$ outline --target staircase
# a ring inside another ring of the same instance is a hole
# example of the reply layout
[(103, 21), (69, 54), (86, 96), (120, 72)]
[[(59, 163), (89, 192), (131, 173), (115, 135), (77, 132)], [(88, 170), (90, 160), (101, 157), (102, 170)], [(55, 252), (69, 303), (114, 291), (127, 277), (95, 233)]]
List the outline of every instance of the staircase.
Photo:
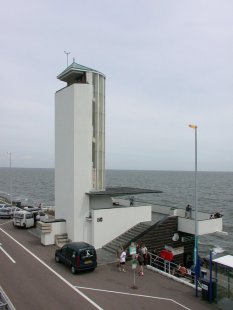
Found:
[[(132, 242), (140, 243), (143, 242), (146, 246), (149, 251), (158, 254), (167, 246), (174, 248), (179, 248), (181, 252), (174, 256), (174, 262), (177, 264), (184, 263), (188, 255), (192, 255), (194, 246), (194, 240), (193, 236), (187, 233), (182, 232), (178, 231), (178, 216), (168, 216), (161, 219), (153, 224), (150, 222), (143, 222), (138, 224), (107, 244), (102, 247), (102, 249), (116, 255), (118, 249), (121, 246), (128, 248)], [(179, 233), (179, 240), (173, 240), (174, 233)]]
[(38, 223), (37, 221), (37, 226), (39, 230), (40, 228), (41, 233), (50, 233), (52, 228), (51, 227), (51, 223), (47, 223), (39, 221)]
[(55, 235), (55, 245), (59, 247), (60, 248), (71, 240), (68, 239), (68, 234), (66, 233), (62, 233), (64, 234), (59, 234)]
[(107, 251), (115, 254), (120, 246), (124, 246), (123, 247), (129, 244), (130, 244), (131, 240), (136, 238), (136, 237), (140, 235), (149, 228), (150, 228), (150, 221), (149, 223), (145, 222), (141, 222), (130, 229), (113, 240), (102, 247), (103, 249)]
[[(185, 258), (187, 254), (193, 253), (194, 243), (194, 238), (191, 239), (192, 235), (182, 232), (178, 232), (178, 217), (176, 216), (169, 216), (162, 219), (150, 227), (141, 234), (131, 240), (132, 242), (136, 242), (143, 241), (150, 252), (153, 252), (158, 254), (164, 249), (165, 245), (174, 248), (183, 248), (183, 253), (174, 256), (174, 261), (176, 264), (183, 263)], [(179, 234), (179, 240), (173, 241), (172, 237), (177, 231)], [(130, 246), (127, 243), (126, 246)]]

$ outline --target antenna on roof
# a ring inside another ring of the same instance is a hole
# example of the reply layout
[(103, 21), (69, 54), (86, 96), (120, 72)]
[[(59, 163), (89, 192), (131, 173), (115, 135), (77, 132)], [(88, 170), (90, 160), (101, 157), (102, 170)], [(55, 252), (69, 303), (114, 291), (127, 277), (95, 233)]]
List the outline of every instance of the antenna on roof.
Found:
[(70, 52), (64, 51), (65, 55), (66, 53), (67, 59), (67, 68), (68, 66), (68, 60)]

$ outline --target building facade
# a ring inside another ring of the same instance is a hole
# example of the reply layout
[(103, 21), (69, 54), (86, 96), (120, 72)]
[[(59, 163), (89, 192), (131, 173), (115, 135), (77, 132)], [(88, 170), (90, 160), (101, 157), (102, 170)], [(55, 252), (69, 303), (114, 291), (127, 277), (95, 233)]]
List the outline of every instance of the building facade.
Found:
[(82, 241), (91, 242), (91, 227), (86, 219), (90, 216), (89, 191), (95, 191), (104, 190), (105, 186), (105, 76), (101, 73), (73, 62), (70, 66), (65, 69), (57, 78), (62, 81), (68, 83), (65, 87), (57, 91), (55, 95), (55, 202), (56, 218), (64, 218), (67, 223), (67, 231), (69, 238), (73, 241)]

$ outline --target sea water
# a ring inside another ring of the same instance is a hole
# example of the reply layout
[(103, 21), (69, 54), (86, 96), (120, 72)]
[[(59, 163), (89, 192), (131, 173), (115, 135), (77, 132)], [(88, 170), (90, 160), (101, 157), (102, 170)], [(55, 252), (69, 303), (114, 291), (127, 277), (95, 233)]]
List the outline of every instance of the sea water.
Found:
[[(146, 194), (140, 195), (134, 198), (150, 203), (154, 203), (164, 205), (170, 207), (185, 208), (187, 204), (195, 205), (195, 193), (194, 172), (178, 171), (150, 171), (106, 170), (106, 186), (125, 186), (152, 189), (161, 190), (163, 193)], [(233, 172), (198, 172), (197, 176), (198, 186), (198, 210), (211, 213), (219, 212), (223, 214), (223, 229), (229, 235), (219, 235), (213, 234), (200, 237), (199, 242), (199, 248), (201, 256), (208, 256), (210, 250), (213, 250), (213, 255), (218, 255), (233, 254), (232, 241), (233, 243)], [(13, 198), (32, 205), (36, 205), (40, 203), (47, 206), (54, 206), (54, 169), (16, 168), (0, 168), (0, 193), (10, 194), (10, 179), (12, 183), (12, 194)]]

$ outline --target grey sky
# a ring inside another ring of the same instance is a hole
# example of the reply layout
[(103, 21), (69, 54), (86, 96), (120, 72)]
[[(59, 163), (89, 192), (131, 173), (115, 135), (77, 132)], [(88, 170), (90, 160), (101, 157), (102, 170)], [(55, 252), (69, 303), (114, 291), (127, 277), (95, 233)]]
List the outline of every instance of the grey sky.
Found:
[(93, 0), (43, 1), (10, 0), (1, 5), (0, 18), (0, 37), (1, 41), (0, 58), (1, 65), (0, 78), (1, 87), (0, 96), (0, 167), (9, 166), (9, 157), (6, 152), (12, 152), (12, 165), (16, 167), (54, 167), (54, 92), (66, 85), (55, 78), (66, 66), (66, 57), (64, 50), (71, 52), (69, 62), (75, 57), (76, 62), (103, 72), (106, 76), (106, 167), (114, 169), (194, 170), (194, 131), (188, 127), (189, 122), (198, 125), (198, 170), (233, 171), (233, 24), (233, 2), (222, 0), (175, 0), (140, 0), (97, 1)]

